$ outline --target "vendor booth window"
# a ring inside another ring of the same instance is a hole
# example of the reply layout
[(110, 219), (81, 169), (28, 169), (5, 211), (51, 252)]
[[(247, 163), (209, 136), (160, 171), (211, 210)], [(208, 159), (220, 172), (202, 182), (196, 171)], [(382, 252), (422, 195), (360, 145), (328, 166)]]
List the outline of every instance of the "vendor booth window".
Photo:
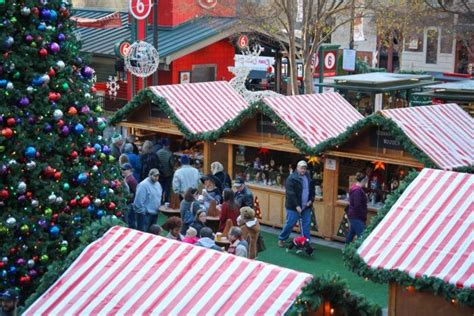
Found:
[(240, 145), (234, 145), (234, 177), (239, 176), (244, 178), (247, 182), (260, 185), (279, 187), (284, 187), (286, 178), (295, 170), (298, 161), (303, 160), (308, 161), (308, 167), (310, 174), (314, 180), (316, 186), (320, 186), (316, 190), (317, 195), (321, 197), (322, 191), (322, 164), (318, 157), (306, 157), (300, 154), (286, 152), (246, 146)]
[(426, 34), (427, 38), (426, 51), (426, 63), (429, 64), (437, 64), (438, 46), (438, 30), (436, 29), (429, 29)]

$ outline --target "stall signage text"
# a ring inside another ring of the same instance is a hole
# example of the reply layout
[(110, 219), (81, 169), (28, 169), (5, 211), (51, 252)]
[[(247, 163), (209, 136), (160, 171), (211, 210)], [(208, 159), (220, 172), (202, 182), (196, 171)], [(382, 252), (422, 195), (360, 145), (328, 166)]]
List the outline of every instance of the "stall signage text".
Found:
[(400, 142), (395, 139), (388, 130), (384, 129), (378, 129), (374, 132), (376, 133), (371, 133), (370, 140), (370, 146), (375, 147), (391, 149), (398, 150), (403, 150), (403, 146), (400, 143)]

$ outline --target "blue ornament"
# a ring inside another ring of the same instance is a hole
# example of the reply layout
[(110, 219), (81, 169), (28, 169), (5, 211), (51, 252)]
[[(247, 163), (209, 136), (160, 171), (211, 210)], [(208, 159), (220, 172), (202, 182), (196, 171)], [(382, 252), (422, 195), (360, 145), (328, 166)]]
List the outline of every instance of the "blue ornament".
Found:
[(41, 31), (45, 31), (46, 29), (46, 25), (44, 23), (40, 23), (37, 27), (38, 30)]
[(44, 84), (44, 80), (43, 76), (35, 76), (32, 81), (32, 85), (35, 86), (42, 86)]
[(79, 124), (76, 124), (74, 128), (74, 132), (77, 134), (80, 134), (84, 132), (84, 126), (82, 124), (78, 123)]
[(10, 36), (8, 36), (5, 40), (3, 44), (4, 48), (6, 49), (10, 49), (11, 47), (14, 43), (14, 38)]
[(102, 189), (101, 191), (100, 189), (99, 196), (99, 197), (103, 199), (104, 198), (105, 198), (107, 194), (107, 190), (106, 189)]
[(108, 145), (104, 145), (102, 151), (103, 153), (108, 155), (108, 153), (109, 155), (111, 151)]
[(77, 230), (75, 233), (76, 237), (80, 237), (82, 235), (82, 231), (81, 230)]
[(76, 215), (74, 218), (75, 223), (76, 222), (80, 222), (82, 218), (81, 217), (80, 215)]
[(57, 12), (54, 10), (50, 10), (50, 15), (49, 20), (52, 21), (56, 21), (58, 16)]
[(46, 123), (43, 128), (43, 130), (46, 134), (47, 133), (51, 132), (53, 128), (51, 124), (47, 123)]
[(15, 266), (11, 266), (9, 270), (10, 275), (11, 274), (15, 274), (16, 272), (16, 267)]
[(102, 210), (98, 210), (97, 215), (98, 218), (100, 218), (105, 215), (105, 212)]
[(28, 159), (32, 159), (36, 157), (36, 151), (35, 147), (31, 146), (30, 146), (25, 149), (25, 155)]
[(93, 214), (95, 211), (95, 207), (93, 205), (89, 205), (87, 208), (87, 210), (89, 214)]
[(8, 81), (3, 79), (1, 80), (0, 81), (0, 88), (5, 88), (7, 86), (8, 82)]
[(96, 143), (94, 146), (94, 149), (97, 150), (95, 151), (100, 153), (102, 150), (102, 146), (101, 145)]
[(54, 226), (50, 228), (49, 231), (51, 235), (55, 237), (59, 235), (60, 231), (60, 229), (56, 226)]
[(77, 182), (80, 184), (84, 184), (86, 183), (88, 179), (88, 175), (85, 173), (80, 173), (77, 178)]

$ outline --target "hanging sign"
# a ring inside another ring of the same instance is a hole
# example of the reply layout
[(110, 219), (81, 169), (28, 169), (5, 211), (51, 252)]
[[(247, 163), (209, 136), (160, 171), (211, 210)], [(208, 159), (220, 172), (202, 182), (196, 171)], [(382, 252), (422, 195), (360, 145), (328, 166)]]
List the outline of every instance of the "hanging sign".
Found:
[[(324, 75), (325, 77), (334, 76), (336, 75), (337, 55), (337, 50), (332, 50), (328, 51), (325, 51), (324, 54), (323, 65)], [(319, 77), (319, 72), (321, 63), (319, 57), (319, 53), (315, 53), (312, 58), (311, 61), (311, 65), (314, 70), (313, 71), (313, 77)]]
[(138, 20), (143, 20), (147, 18), (150, 13), (152, 8), (152, 4), (151, 0), (129, 0), (129, 10), (133, 17)]
[(343, 52), (343, 70), (348, 71), (355, 71), (356, 59), (356, 51), (354, 50), (348, 49), (344, 49)]
[(130, 49), (131, 43), (126, 40), (119, 42), (115, 45), (115, 52), (116, 56), (123, 58), (128, 55)]
[(335, 67), (336, 63), (336, 56), (334, 52), (327, 52), (329, 53), (325, 54), (324, 63), (325, 70), (331, 70)]
[(378, 128), (376, 131), (371, 133), (370, 136), (370, 145), (371, 147), (391, 149), (398, 150), (402, 150), (404, 149), (401, 143), (397, 140), (395, 138), (390, 132), (389, 130), (382, 128)]
[(238, 39), (238, 40), (237, 44), (240, 49), (244, 49), (248, 47), (249, 41), (248, 36), (246, 35), (240, 35)]

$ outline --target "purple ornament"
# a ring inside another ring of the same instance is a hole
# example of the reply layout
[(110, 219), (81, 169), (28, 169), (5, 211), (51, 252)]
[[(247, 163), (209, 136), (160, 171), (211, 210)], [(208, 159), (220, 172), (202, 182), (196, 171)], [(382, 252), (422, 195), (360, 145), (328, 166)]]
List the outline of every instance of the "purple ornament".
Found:
[(88, 114), (90, 112), (90, 108), (86, 105), (82, 107), (80, 112), (83, 114)]
[(35, 117), (30, 116), (28, 119), (28, 123), (32, 125), (36, 123)]
[(87, 125), (91, 126), (94, 125), (94, 118), (90, 117), (89, 117), (86, 122), (87, 124)]
[(25, 41), (29, 43), (31, 43), (33, 40), (33, 36), (29, 34), (25, 36)]
[(8, 171), (8, 167), (6, 165), (2, 165), (0, 168), (0, 175), (5, 175), (7, 172)]
[(61, 129), (61, 133), (64, 137), (65, 136), (69, 135), (70, 131), (69, 127), (67, 126), (63, 126)]
[(19, 203), (24, 203), (26, 200), (26, 196), (24, 195), (20, 195), (17, 199)]
[(4, 116), (0, 116), (0, 124), (3, 124), (4, 122)]
[(22, 97), (19, 102), (19, 105), (23, 107), (25, 107), (29, 105), (30, 103), (29, 99), (26, 97)]
[(47, 227), (47, 223), (46, 220), (42, 219), (41, 219), (38, 221), (38, 225), (43, 228), (46, 228)]
[(36, 270), (32, 269), (31, 271), (30, 269), (28, 273), (30, 277), (35, 278), (38, 274)]
[(108, 145), (104, 145), (102, 149), (102, 151), (103, 153), (108, 155), (109, 153), (110, 155), (110, 149)]
[(53, 41), (50, 45), (49, 50), (50, 48), (51, 53), (55, 54), (59, 52), (60, 51), (60, 47), (58, 43), (54, 42)]
[(42, 9), (41, 12), (41, 18), (45, 20), (49, 20), (51, 16), (51, 13), (49, 9)]
[(59, 35), (58, 33), (57, 40), (60, 42), (62, 42), (66, 40), (66, 36), (62, 33), (60, 33)]
[(26, 264), (26, 263), (25, 259), (21, 258), (19, 258), (16, 263), (18, 264), (16, 265), (21, 265), (19, 266)]
[(91, 67), (87, 66), (83, 67), (85, 68), (82, 68), (81, 72), (82, 76), (88, 79), (92, 78), (93, 74), (93, 69)]
[(51, 132), (53, 128), (51, 124), (48, 123), (47, 122), (43, 128), (43, 131), (47, 133)]

